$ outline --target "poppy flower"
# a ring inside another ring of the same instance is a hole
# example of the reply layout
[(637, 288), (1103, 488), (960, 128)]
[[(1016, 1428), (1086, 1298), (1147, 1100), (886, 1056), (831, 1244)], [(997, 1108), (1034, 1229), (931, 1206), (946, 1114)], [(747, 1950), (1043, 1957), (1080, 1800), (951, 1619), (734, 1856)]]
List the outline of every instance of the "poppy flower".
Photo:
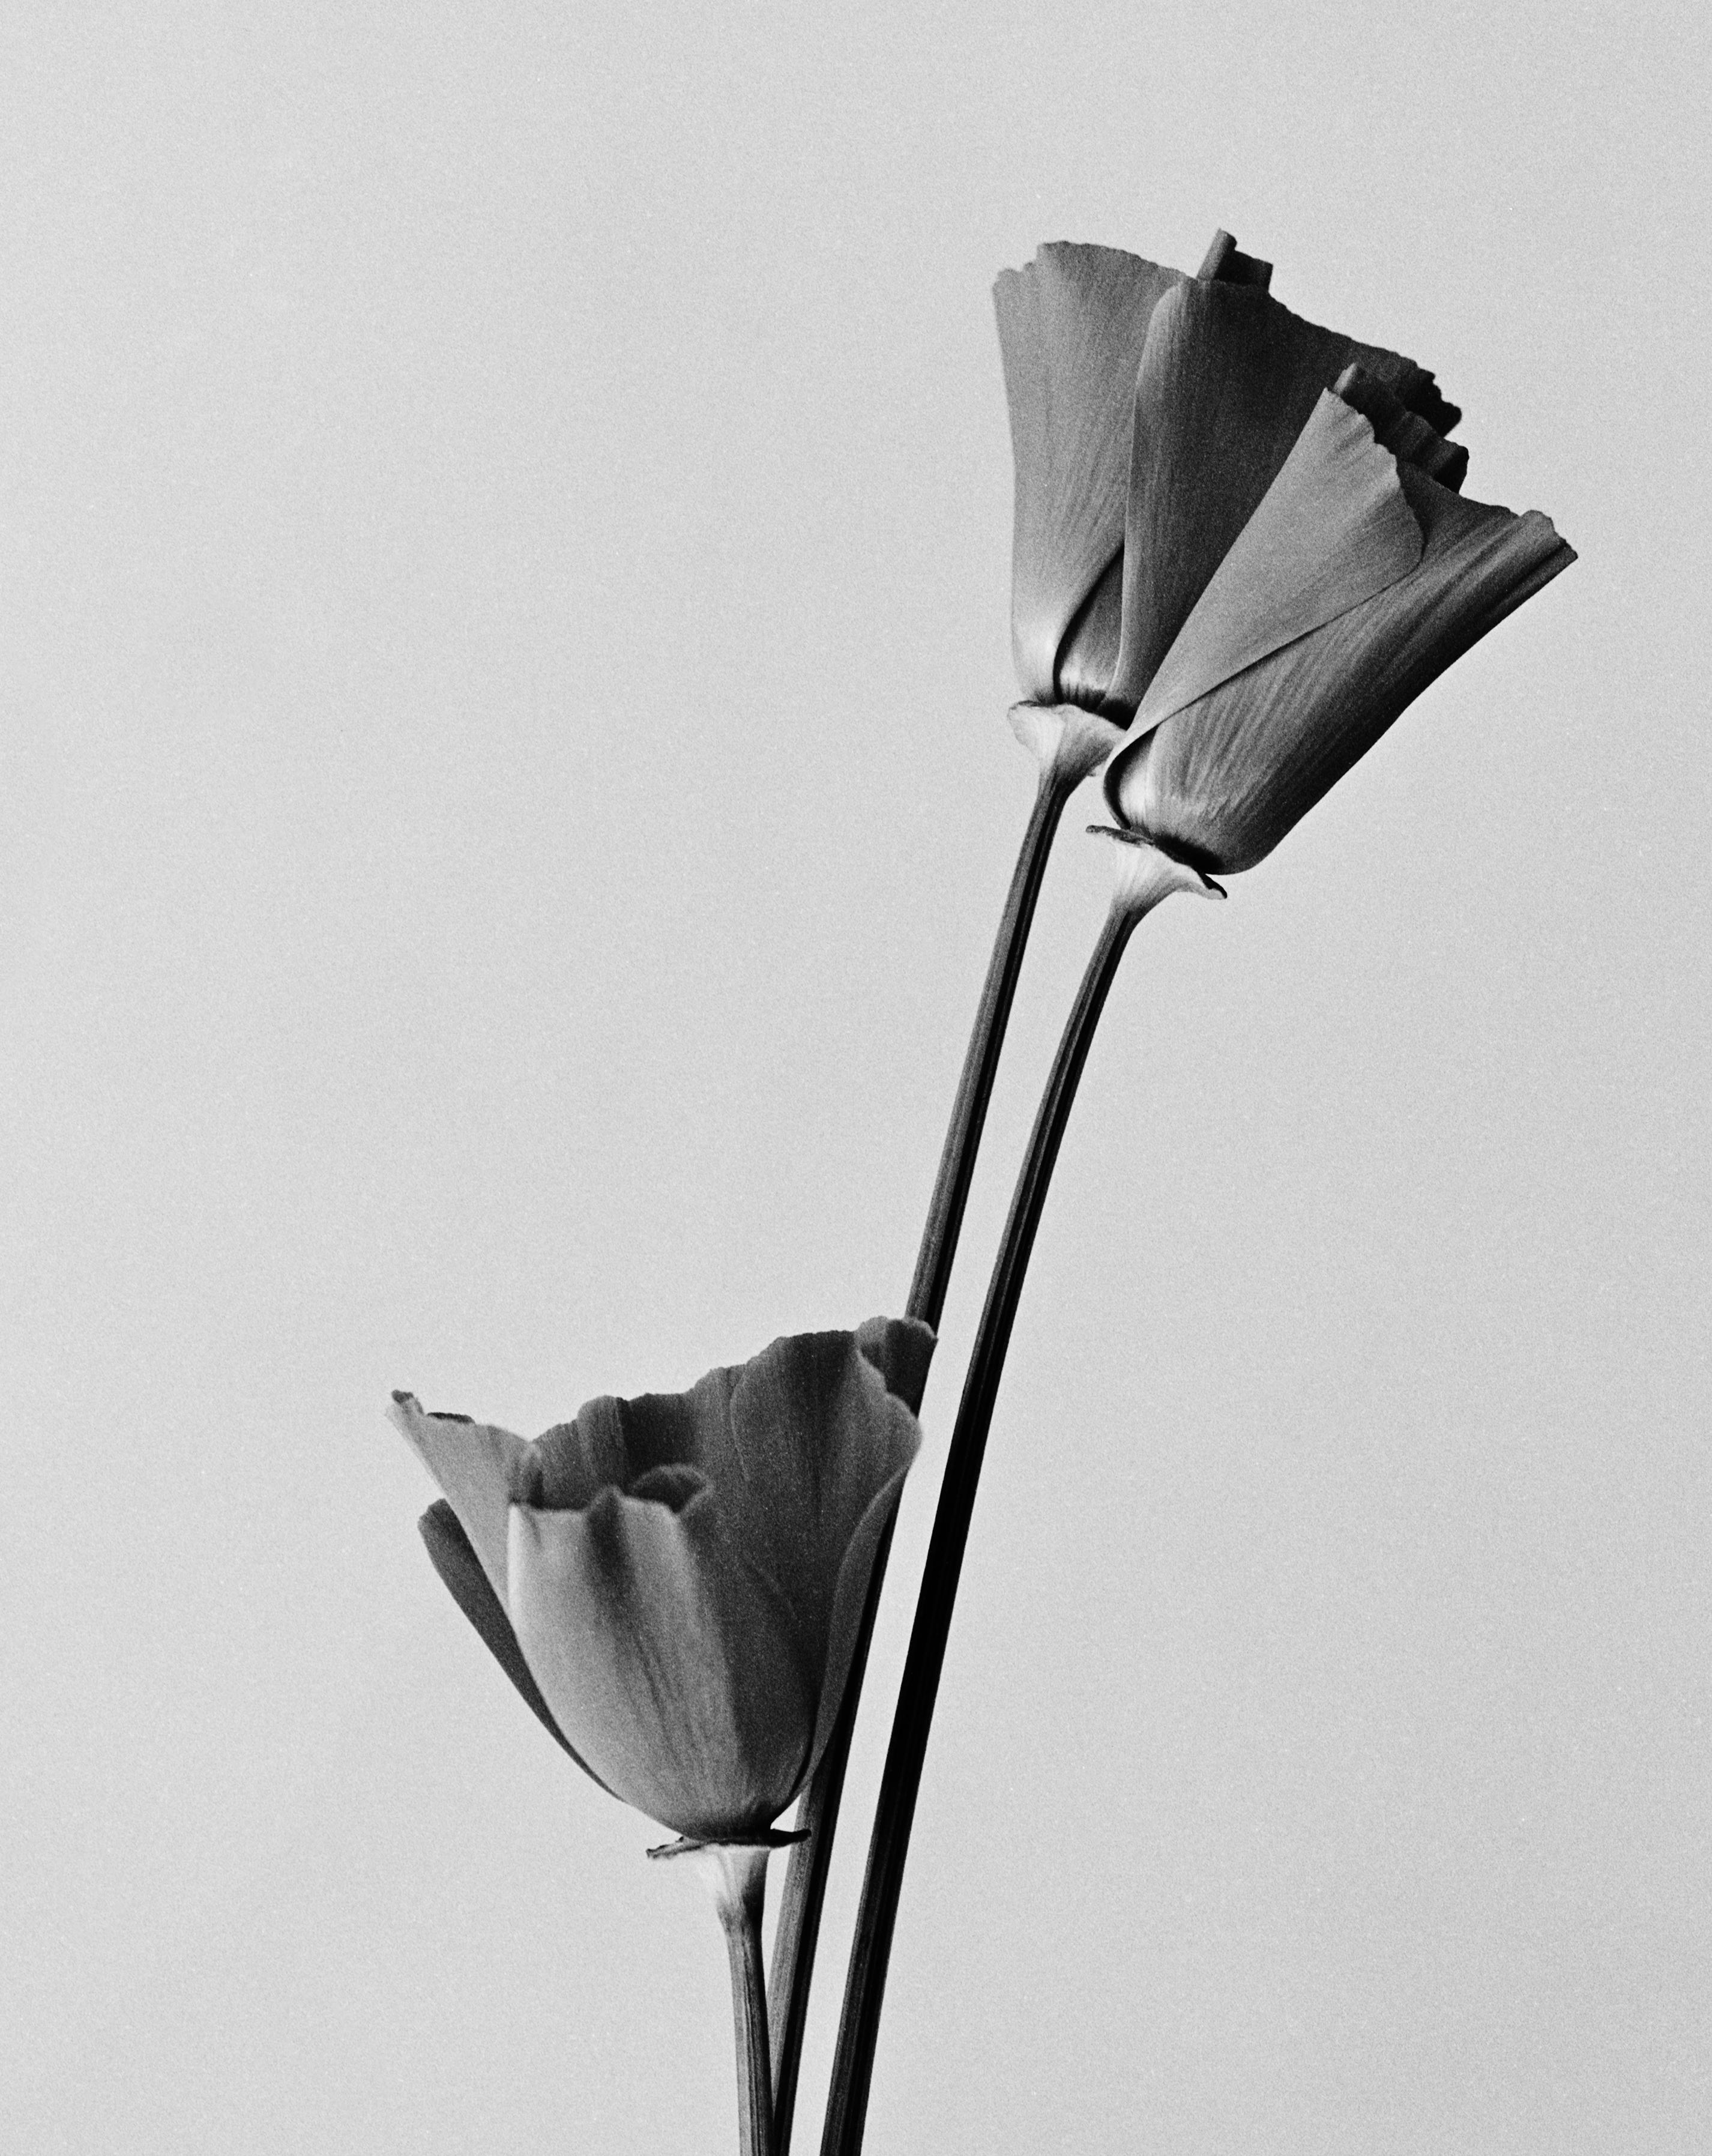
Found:
[(1461, 415), (1441, 397), (1433, 375), (1410, 359), (1308, 322), (1269, 296), (1270, 265), (1243, 254), (1222, 231), (1195, 278), (1110, 248), (1058, 243), (1043, 246), (1027, 269), (1001, 273), (994, 290), (1015, 461), (1012, 641), (1018, 679), (1030, 704), (1081, 706), (1123, 726), (1202, 591), (1282, 466), (1320, 396), (1353, 362), (1442, 435)]
[(1206, 870), (1234, 872), (1255, 865), (1448, 665), (1576, 557), (1545, 516), (1463, 501), (1458, 493), (1466, 459), (1367, 370), (1356, 366), (1319, 398), (1282, 466), (1204, 586), (1140, 696), (1130, 737), (1106, 767), (1106, 798), (1120, 823)]
[(576, 1761), (610, 1792), (693, 1840), (754, 1842), (802, 1789), (830, 1736), (850, 1666), (877, 1551), (920, 1440), (915, 1414), (935, 1336), (916, 1321), (874, 1319), (858, 1330), (780, 1337), (745, 1364), (711, 1371), (685, 1394), (593, 1399), (574, 1419), (532, 1441), (459, 1415), (426, 1413), (410, 1394), (394, 1394), (393, 1419), (445, 1493), (421, 1523), (436, 1568), (533, 1710)]

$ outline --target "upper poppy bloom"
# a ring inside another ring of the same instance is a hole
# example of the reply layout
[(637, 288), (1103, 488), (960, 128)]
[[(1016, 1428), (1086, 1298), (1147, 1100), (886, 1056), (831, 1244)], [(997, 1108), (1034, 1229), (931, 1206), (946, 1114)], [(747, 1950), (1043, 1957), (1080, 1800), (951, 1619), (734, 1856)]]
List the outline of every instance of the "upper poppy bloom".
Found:
[(1457, 492), (1467, 459), (1360, 367), (1320, 398), (1282, 467), (1206, 584), (1140, 698), (1130, 738), (1107, 766), (1106, 798), (1120, 822), (1205, 870), (1233, 873), (1256, 864), (1447, 665), (1576, 557), (1545, 516), (1461, 501)]
[(781, 1337), (744, 1365), (713, 1370), (684, 1394), (598, 1399), (534, 1442), (461, 1416), (425, 1413), (409, 1394), (394, 1394), (394, 1419), (446, 1493), (421, 1523), (436, 1568), (535, 1711), (576, 1760), (611, 1792), (694, 1840), (754, 1840), (807, 1782), (829, 1737), (845, 1686), (879, 1544), (920, 1440), (915, 1415), (934, 1334), (915, 1321), (874, 1319), (858, 1330)]
[(1441, 434), (1461, 416), (1439, 393), (1433, 376), (1408, 358), (1309, 323), (1269, 297), (1270, 265), (1243, 255), (1222, 232), (1195, 278), (1110, 248), (1059, 243), (1043, 247), (1028, 268), (1001, 274), (994, 291), (1016, 465), (1012, 638), (1019, 681), (1031, 704), (1079, 706), (1125, 725), (1204, 587), (1271, 485), (1321, 394), (1355, 362)]

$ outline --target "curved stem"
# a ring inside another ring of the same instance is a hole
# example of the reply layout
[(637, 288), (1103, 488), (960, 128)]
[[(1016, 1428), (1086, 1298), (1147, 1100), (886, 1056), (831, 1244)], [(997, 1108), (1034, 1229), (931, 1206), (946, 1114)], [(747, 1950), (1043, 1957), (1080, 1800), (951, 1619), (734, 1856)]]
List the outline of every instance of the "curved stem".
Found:
[(787, 2156), (814, 1957), (859, 1697), (896, 1515), (883, 1531), (854, 1650), (844, 1702), (825, 1753), (802, 1799), (797, 1822), (807, 1836), (793, 1849), (782, 1892), (770, 1984), (774, 2074), (775, 2156)]
[(1017, 858), (967, 1048), (944, 1143), (905, 1313), (938, 1330), (961, 1232), (975, 1163), (1026, 946), (1051, 846), (1064, 807), (1082, 774), (1050, 763), (1041, 771), (1033, 808)]
[(856, 2156), (861, 2147), (887, 1969), (921, 1772), (986, 1443), (1023, 1281), (1052, 1173), (1094, 1033), (1128, 938), (1144, 914), (1173, 889), (1198, 889), (1212, 896), (1223, 895), (1197, 872), (1120, 834), (1108, 833), (1120, 845), (1117, 888), (1066, 1024), (1033, 1124), (977, 1332), (948, 1456), (881, 1785), (846, 1985), (821, 2156)]
[[(1017, 860), (965, 1057), (919, 1252), (906, 1313), (937, 1329), (960, 1235), (976, 1158), (1029, 931), (1053, 839), (1065, 805), (1085, 772), (1058, 758), (1043, 761), (1034, 803)], [(891, 1541), (889, 1524), (879, 1549), (841, 1712), (797, 1820), (808, 1837), (793, 1851), (783, 1892), (771, 1974), (776, 2156), (787, 2156), (814, 1955), (857, 1707)]]

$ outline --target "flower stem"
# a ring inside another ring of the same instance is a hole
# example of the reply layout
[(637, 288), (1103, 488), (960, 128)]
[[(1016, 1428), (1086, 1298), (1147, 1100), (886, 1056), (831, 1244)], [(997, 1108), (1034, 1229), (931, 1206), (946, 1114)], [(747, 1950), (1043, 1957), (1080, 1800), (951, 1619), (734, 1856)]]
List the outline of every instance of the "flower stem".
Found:
[(1172, 889), (1198, 889), (1220, 896), (1202, 877), (1148, 847), (1120, 862), (1118, 888), (1079, 988), (1035, 1119), (984, 1306), (950, 1448), (884, 1772), (848, 1974), (821, 2156), (856, 2156), (861, 2148), (888, 1963), (919, 1786), (986, 1444), (1023, 1284), (1052, 1173), (1094, 1030), (1130, 935), (1147, 911)]
[(761, 1938), (766, 1859), (795, 1837), (771, 1831), (755, 1838), (723, 1842), (684, 1838), (648, 1850), (649, 1859), (672, 1862), (699, 1876), (711, 1895), (726, 1942), (732, 1991), (739, 2107), (739, 2156), (775, 2156), (767, 2010)]
[(766, 1850), (742, 1852), (751, 1861), (736, 1868), (732, 1891), (718, 1897), (717, 1904), (727, 1947), (731, 1982), (738, 2087), (740, 2156), (775, 2156), (768, 2022), (761, 1934)]
[[(938, 1329), (958, 1242), (977, 1151), (1030, 927), (1050, 850), (1064, 806), (1085, 772), (1072, 758), (1043, 756), (1035, 801), (1017, 860), (966, 1054), (919, 1252), (905, 1314)], [(814, 1955), (858, 1702), (893, 1532), (889, 1524), (878, 1552), (841, 1712), (797, 1818), (808, 1837), (792, 1851), (783, 1892), (771, 1974), (776, 2156), (787, 2156)]]
[(1048, 766), (1040, 774), (1034, 804), (1016, 863), (955, 1096), (905, 1312), (937, 1330), (948, 1289), (976, 1157), (1025, 949), (1051, 847), (1065, 805), (1078, 780)]

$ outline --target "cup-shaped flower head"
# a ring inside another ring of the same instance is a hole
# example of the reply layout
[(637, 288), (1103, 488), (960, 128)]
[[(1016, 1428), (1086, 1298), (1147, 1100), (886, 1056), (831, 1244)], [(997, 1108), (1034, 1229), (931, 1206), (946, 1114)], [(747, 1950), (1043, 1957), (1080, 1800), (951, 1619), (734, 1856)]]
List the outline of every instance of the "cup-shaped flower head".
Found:
[(1256, 864), (1448, 665), (1576, 557), (1545, 516), (1463, 501), (1458, 494), (1467, 459), (1364, 368), (1352, 367), (1318, 398), (1282, 465), (1204, 586), (1141, 694), (1130, 736), (1106, 767), (1106, 797), (1120, 822), (1206, 870), (1234, 872)]
[(1246, 256), (1221, 232), (1195, 278), (1109, 248), (1058, 243), (1043, 247), (1025, 270), (1002, 273), (994, 289), (1015, 460), (1012, 639), (1018, 679), (1030, 703), (1079, 706), (1125, 725), (1202, 591), (1277, 475), (1320, 394), (1354, 362), (1392, 390), (1402, 406), (1443, 433), (1461, 415), (1440, 396), (1432, 375), (1408, 358), (1307, 322), (1269, 296), (1270, 265)]
[(761, 1834), (804, 1787), (829, 1738), (847, 1680), (879, 1543), (920, 1440), (915, 1415), (934, 1335), (915, 1321), (874, 1319), (858, 1330), (781, 1337), (744, 1365), (712, 1370), (685, 1394), (592, 1400), (574, 1419), (532, 1441), (460, 1416), (425, 1413), (410, 1394), (395, 1394), (394, 1419), (446, 1494), (422, 1524), (436, 1568), (531, 1706), (577, 1762), (611, 1792), (688, 1838), (717, 1842)]

